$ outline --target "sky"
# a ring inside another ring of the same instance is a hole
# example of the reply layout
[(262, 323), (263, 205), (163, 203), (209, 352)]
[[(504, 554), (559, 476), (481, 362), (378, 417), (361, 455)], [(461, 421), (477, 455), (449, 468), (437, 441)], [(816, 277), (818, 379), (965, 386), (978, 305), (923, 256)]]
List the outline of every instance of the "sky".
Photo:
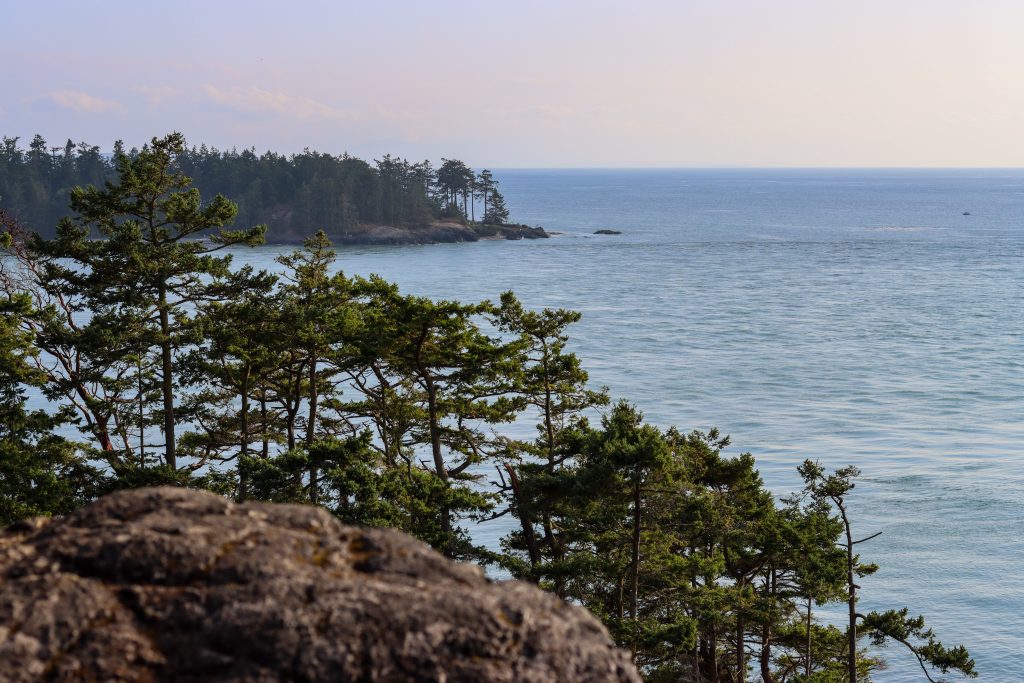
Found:
[(38, 132), (55, 146), (72, 137), (109, 149), (116, 138), (132, 146), (177, 129), (192, 143), (292, 153), (307, 148), (371, 159), (389, 153), (412, 159), (458, 158), (476, 167), (1014, 167), (1024, 165), (1024, 2), (1017, 0), (699, 0), (610, 2), (603, 0), (428, 1), (348, 0), (117, 2), (106, 0), (29, 2), (1, 0), (4, 28), (0, 49), (0, 134), (28, 140)]

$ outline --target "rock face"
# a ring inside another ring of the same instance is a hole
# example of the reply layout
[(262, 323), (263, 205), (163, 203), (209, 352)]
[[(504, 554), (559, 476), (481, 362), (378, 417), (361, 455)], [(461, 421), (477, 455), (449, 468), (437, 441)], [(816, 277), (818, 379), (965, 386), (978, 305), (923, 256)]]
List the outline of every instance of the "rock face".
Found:
[(263, 504), (233, 504), (211, 493), (163, 488), (116, 493), (62, 519), (29, 521), (0, 532), (0, 681), (323, 681), (468, 682), (640, 681), (627, 654), (614, 648), (604, 628), (592, 616), (524, 583), (490, 583), (476, 567), (450, 562), (421, 543), (393, 530), (346, 527), (324, 511), (310, 507)]

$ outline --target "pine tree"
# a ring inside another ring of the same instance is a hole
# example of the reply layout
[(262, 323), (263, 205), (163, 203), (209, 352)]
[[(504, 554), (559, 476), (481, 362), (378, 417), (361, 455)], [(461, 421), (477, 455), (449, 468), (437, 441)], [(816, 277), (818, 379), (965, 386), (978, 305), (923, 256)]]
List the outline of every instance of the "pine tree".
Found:
[(182, 436), (180, 448), (201, 463), (236, 460), (239, 474), (237, 498), (246, 499), (246, 482), (242, 474), (242, 461), (249, 457), (252, 443), (268, 436), (267, 412), (258, 410), (255, 401), (262, 393), (267, 377), (278, 367), (279, 345), (283, 328), (278, 297), (272, 296), (271, 289), (277, 279), (264, 273), (254, 275), (245, 272), (233, 278), (237, 285), (236, 294), (226, 301), (209, 301), (200, 306), (193, 322), (193, 333), (203, 341), (191, 354), (187, 364), (196, 374), (196, 388), (185, 399), (186, 411), (190, 415), (193, 429)]
[(504, 343), (485, 334), (476, 322), (480, 317), (497, 315), (497, 309), (489, 303), (467, 304), (401, 295), (395, 289), (379, 289), (373, 302), (386, 325), (378, 330), (383, 342), (381, 348), (392, 371), (411, 380), (418, 390), (426, 420), (417, 439), (429, 449), (432, 471), (450, 491), (452, 501), (441, 506), (438, 512), (442, 531), (450, 539), (444, 550), (450, 557), (459, 554), (454, 514), (456, 505), (469, 489), (463, 482), (474, 479), (467, 470), (492, 455), (491, 441), (479, 426), (511, 421), (522, 405), (514, 395), (514, 374), (519, 364), (519, 343)]
[[(351, 353), (347, 340), (356, 321), (356, 311), (352, 304), (357, 295), (352, 282), (341, 273), (330, 274), (330, 270), (336, 259), (336, 253), (325, 233), (321, 231), (305, 241), (304, 249), (276, 259), (286, 268), (280, 300), (283, 316), (289, 323), (288, 338), (292, 340), (297, 351), (293, 357), (299, 369), (294, 370), (297, 380), (294, 386), (303, 390), (306, 408), (303, 444), (308, 451), (320, 435), (317, 426), (325, 423), (323, 407), (333, 405), (337, 397), (335, 377), (349, 366)], [(316, 503), (318, 469), (313, 461), (309, 469), (311, 503)], [(289, 448), (295, 448), (294, 436), (290, 435)]]
[[(138, 383), (125, 381), (135, 364), (110, 342), (112, 331), (105, 323), (103, 315), (91, 310), (87, 291), (56, 286), (49, 280), (49, 265), (55, 258), (39, 254), (30, 247), (35, 237), (0, 209), (0, 218), (3, 222), (7, 258), (0, 260), (0, 289), (10, 298), (28, 295), (33, 305), (21, 310), (18, 329), (31, 336), (33, 345), (40, 353), (28, 357), (43, 379), (41, 389), (48, 399), (70, 406), (77, 413), (79, 429), (95, 439), (109, 467), (116, 469), (124, 465), (124, 457), (130, 454), (128, 405), (138, 401), (130, 395), (130, 386)], [(120, 320), (122, 334), (128, 321)], [(39, 362), (44, 356), (49, 362)], [(130, 351), (137, 357), (137, 349)]]
[[(534, 443), (510, 444), (509, 457), (503, 468), (507, 478), (505, 490), (521, 523), (521, 537), (505, 539), (507, 543), (525, 547), (530, 566), (530, 571), (516, 571), (520, 576), (534, 578), (544, 556), (555, 563), (563, 559), (561, 545), (551, 521), (552, 512), (542, 496), (535, 495), (545, 480), (555, 476), (562, 463), (559, 458), (561, 435), (586, 409), (608, 404), (607, 391), (593, 391), (586, 388), (588, 377), (575, 354), (565, 352), (568, 339), (566, 329), (582, 317), (579, 313), (562, 309), (545, 309), (539, 312), (527, 311), (511, 291), (502, 294), (499, 319), (502, 330), (522, 339), (524, 357), (517, 379), (517, 391), (539, 414), (538, 437)], [(554, 584), (556, 594), (563, 595), (563, 582), (557, 577)], [(539, 524), (540, 532), (534, 527)]]
[(510, 214), (503, 196), (496, 188), (491, 191), (490, 205), (484, 216), (484, 223), (500, 225), (507, 222)]
[(483, 203), (483, 222), (487, 223), (486, 218), (490, 204), (490, 197), (496, 188), (497, 184), (490, 170), (484, 169), (477, 175), (475, 183), (478, 190), (482, 197)]
[[(229, 231), (238, 207), (219, 194), (204, 206), (198, 191), (178, 168), (178, 160), (185, 152), (185, 139), (177, 132), (162, 138), (155, 138), (136, 155), (121, 155), (116, 161), (119, 180), (104, 187), (75, 188), (71, 195), (71, 208), (78, 216), (60, 221), (55, 240), (36, 239), (31, 246), (36, 254), (52, 259), (47, 264), (44, 286), (81, 295), (90, 310), (112, 328), (107, 349), (127, 354), (150, 343), (157, 352), (165, 463), (173, 471), (177, 466), (176, 430), (181, 417), (176, 412), (175, 395), (181, 372), (175, 366), (186, 339), (189, 308), (226, 295), (230, 256), (216, 257), (212, 253), (229, 245), (262, 243), (265, 226)], [(115, 332), (123, 319), (131, 322), (122, 333)]]
[[(861, 670), (857, 649), (858, 623), (862, 620), (863, 632), (868, 634), (874, 644), (880, 645), (891, 639), (905, 646), (914, 654), (926, 676), (930, 681), (929, 666), (946, 673), (950, 670), (956, 670), (969, 677), (976, 677), (974, 663), (965, 647), (959, 645), (947, 650), (935, 637), (933, 632), (925, 627), (923, 617), (909, 618), (907, 608), (880, 613), (874, 612), (864, 615), (857, 612), (857, 578), (873, 573), (878, 569), (877, 565), (862, 563), (853, 546), (876, 537), (880, 532), (857, 540), (853, 538), (851, 517), (847, 504), (847, 497), (855, 486), (855, 479), (860, 473), (856, 467), (846, 466), (829, 475), (819, 463), (806, 459), (798, 470), (806, 483), (805, 492), (817, 501), (833, 505), (838, 512), (842, 525), (842, 545), (846, 555), (846, 577), (848, 618), (846, 652), (846, 675), (849, 683), (856, 683)], [(923, 639), (924, 644), (914, 644)]]
[[(38, 352), (32, 344), (32, 335), (21, 329), (20, 320), (28, 314), (32, 304), (28, 294), (12, 296), (0, 293), (0, 525), (7, 525), (27, 517), (65, 514), (91, 499), (103, 487), (104, 477), (97, 469), (89, 465), (81, 446), (54, 434), (54, 430), (68, 419), (71, 411), (28, 410), (26, 388), (40, 386), (46, 378), (29, 360)], [(0, 247), (8, 246), (8, 236), (0, 236)]]

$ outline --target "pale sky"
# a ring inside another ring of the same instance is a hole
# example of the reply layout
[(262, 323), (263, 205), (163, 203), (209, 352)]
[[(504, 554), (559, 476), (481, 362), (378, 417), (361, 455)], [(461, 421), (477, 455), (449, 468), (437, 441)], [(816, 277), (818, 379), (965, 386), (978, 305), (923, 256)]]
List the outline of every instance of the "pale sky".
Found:
[(212, 146), (295, 152), (307, 148), (373, 158), (389, 152), (412, 159), (459, 158), (474, 166), (506, 167), (897, 166), (1024, 166), (1024, 0), (697, 0), (610, 2), (599, 0), (486, 0), (222, 2), (81, 1), (77, 2), (1, 0), (4, 33), (0, 46), (0, 134), (28, 139), (38, 131), (53, 145), (72, 137), (108, 148), (119, 137), (130, 146), (174, 130)]

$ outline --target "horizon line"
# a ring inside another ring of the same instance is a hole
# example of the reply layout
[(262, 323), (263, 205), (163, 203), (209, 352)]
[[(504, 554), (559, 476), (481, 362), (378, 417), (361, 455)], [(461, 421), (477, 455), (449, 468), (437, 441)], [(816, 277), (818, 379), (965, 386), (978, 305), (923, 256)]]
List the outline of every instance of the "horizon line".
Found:
[(753, 165), (749, 166), (735, 165), (717, 165), (671, 166), (667, 165), (651, 166), (507, 166), (494, 165), (490, 166), (480, 165), (493, 170), (516, 171), (563, 170), (568, 171), (605, 171), (609, 170), (620, 171), (636, 170), (641, 171), (667, 170), (706, 171), (745, 171), (768, 170), (818, 171), (1024, 171), (1024, 166), (819, 166)]

